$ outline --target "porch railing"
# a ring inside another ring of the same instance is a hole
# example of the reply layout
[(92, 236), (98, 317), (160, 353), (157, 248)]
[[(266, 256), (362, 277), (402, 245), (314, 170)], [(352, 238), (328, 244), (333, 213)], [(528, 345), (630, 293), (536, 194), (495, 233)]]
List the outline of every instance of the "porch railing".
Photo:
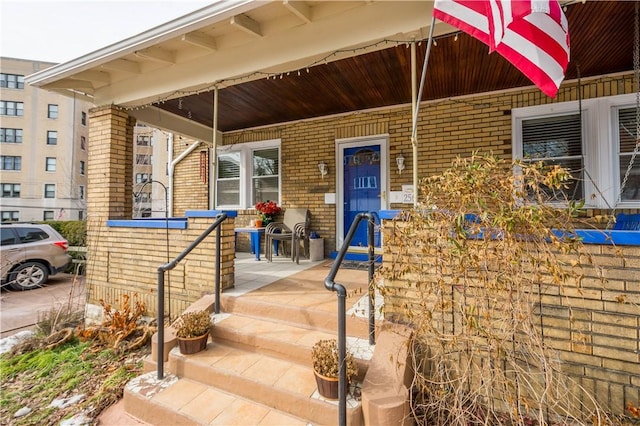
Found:
[(215, 283), (215, 314), (220, 313), (220, 304), (221, 256), (221, 252), (220, 248), (221, 240), (221, 233), (220, 226), (227, 218), (227, 213), (222, 213), (216, 217), (215, 222), (208, 227), (205, 231), (177, 256), (173, 260), (168, 263), (158, 267), (158, 281), (157, 288), (158, 300), (157, 317), (158, 331), (157, 354), (157, 379), (162, 380), (164, 376), (164, 296), (164, 276), (165, 272), (175, 268), (181, 260), (182, 260), (212, 232), (216, 229), (216, 236)]
[(346, 426), (346, 394), (347, 388), (346, 365), (346, 291), (344, 286), (334, 281), (336, 276), (345, 257), (359, 225), (362, 220), (367, 220), (368, 250), (368, 267), (369, 323), (369, 342), (371, 345), (375, 344), (375, 313), (373, 281), (374, 269), (374, 218), (373, 213), (359, 213), (355, 217), (347, 234), (340, 250), (325, 281), (325, 287), (330, 291), (336, 291), (338, 299), (338, 350), (339, 372), (339, 389), (338, 393), (339, 405), (339, 426)]

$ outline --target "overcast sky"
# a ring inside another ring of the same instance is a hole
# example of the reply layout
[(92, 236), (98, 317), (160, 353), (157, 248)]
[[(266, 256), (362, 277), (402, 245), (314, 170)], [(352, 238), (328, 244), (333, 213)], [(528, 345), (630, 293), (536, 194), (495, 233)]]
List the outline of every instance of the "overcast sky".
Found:
[(213, 0), (12, 0), (0, 0), (0, 56), (59, 63), (65, 62), (87, 54), (191, 12), (214, 2)]

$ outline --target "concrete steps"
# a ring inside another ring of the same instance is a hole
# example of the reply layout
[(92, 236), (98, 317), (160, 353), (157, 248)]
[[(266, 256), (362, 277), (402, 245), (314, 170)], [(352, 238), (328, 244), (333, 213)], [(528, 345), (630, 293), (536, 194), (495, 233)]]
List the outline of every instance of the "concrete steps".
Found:
[[(237, 297), (225, 297), (222, 306), (223, 314), (216, 315), (210, 340), (205, 351), (192, 355), (182, 355), (176, 347), (172, 349), (165, 364), (165, 378), (161, 382), (156, 379), (156, 363), (150, 359), (145, 360), (146, 375), (139, 378), (143, 383), (132, 381), (125, 390), (125, 408), (128, 413), (150, 424), (188, 424), (197, 425), (230, 424), (275, 424), (332, 425), (338, 423), (338, 402), (324, 399), (318, 394), (311, 364), (311, 348), (318, 340), (336, 338), (335, 313), (328, 312), (318, 305), (296, 306), (290, 303), (276, 303), (268, 300)], [(352, 316), (347, 318), (348, 346), (358, 360), (360, 383), (364, 377), (373, 352), (368, 344), (366, 320)], [(360, 400), (352, 397), (348, 399), (347, 419), (349, 426), (357, 426), (364, 423)], [(357, 395), (359, 389), (357, 385), (351, 390)]]

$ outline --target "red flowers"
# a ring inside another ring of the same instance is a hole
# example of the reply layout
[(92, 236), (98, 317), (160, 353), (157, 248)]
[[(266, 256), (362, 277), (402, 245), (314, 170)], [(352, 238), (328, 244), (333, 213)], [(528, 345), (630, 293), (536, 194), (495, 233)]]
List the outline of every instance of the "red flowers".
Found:
[(267, 200), (266, 202), (260, 202), (255, 205), (256, 210), (260, 212), (262, 215), (271, 216), (275, 215), (281, 212), (281, 208), (277, 204), (276, 202)]

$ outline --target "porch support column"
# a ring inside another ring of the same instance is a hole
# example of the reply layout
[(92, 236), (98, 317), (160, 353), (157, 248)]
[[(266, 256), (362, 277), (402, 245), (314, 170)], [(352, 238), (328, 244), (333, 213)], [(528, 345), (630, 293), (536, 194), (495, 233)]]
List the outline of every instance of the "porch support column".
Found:
[[(416, 129), (417, 123), (418, 96), (417, 89), (417, 76), (416, 43), (414, 39), (411, 44), (411, 84), (412, 92), (411, 96), (412, 102), (412, 129)], [(414, 207), (417, 206), (418, 200), (418, 149), (416, 132), (413, 130), (411, 139), (412, 147), (412, 163), (413, 185), (413, 203)]]
[(217, 196), (217, 184), (216, 180), (217, 162), (218, 131), (218, 111), (219, 89), (216, 84), (214, 89), (213, 98), (213, 126), (211, 163), (210, 180), (211, 189), (210, 194), (210, 200), (209, 205), (210, 209), (215, 209)]
[(88, 166), (87, 210), (88, 218), (105, 220), (110, 219), (130, 219), (132, 215), (133, 165), (133, 128), (136, 121), (125, 112), (114, 106), (105, 106), (91, 109), (89, 113)]

